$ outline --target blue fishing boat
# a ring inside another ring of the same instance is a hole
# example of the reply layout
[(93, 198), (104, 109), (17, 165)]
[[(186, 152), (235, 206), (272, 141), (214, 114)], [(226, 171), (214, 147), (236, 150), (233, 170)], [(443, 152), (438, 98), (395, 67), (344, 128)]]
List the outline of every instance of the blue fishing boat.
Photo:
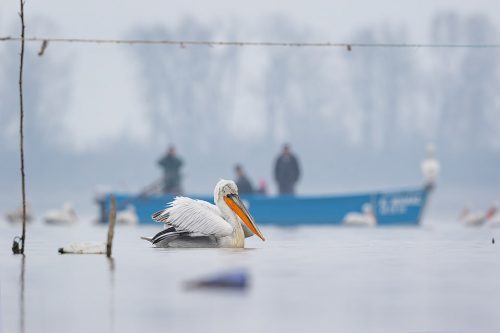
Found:
[[(364, 209), (368, 205), (377, 225), (403, 225), (414, 226), (419, 225), (430, 191), (430, 187), (419, 187), (419, 188), (351, 194), (316, 196), (275, 196), (253, 195), (241, 196), (255, 220), (260, 225), (292, 226), (305, 225), (339, 225), (346, 224), (346, 217), (353, 214), (362, 215)], [(118, 211), (123, 210), (130, 206), (134, 207), (140, 224), (149, 224), (154, 223), (151, 218), (152, 213), (166, 207), (175, 197), (171, 195), (137, 195), (121, 193), (112, 193), (115, 197)], [(101, 220), (105, 224), (109, 211), (111, 194), (107, 194), (99, 200)], [(204, 195), (189, 195), (189, 197), (204, 200), (213, 203), (213, 196)]]

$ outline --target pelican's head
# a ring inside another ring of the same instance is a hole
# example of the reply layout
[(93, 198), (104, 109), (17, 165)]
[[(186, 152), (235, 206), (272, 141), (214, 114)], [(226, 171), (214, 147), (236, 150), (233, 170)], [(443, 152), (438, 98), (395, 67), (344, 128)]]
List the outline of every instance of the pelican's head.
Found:
[(216, 204), (222, 200), (245, 224), (252, 232), (264, 241), (265, 239), (264, 237), (258, 228), (253, 218), (246, 207), (242, 202), (238, 194), (238, 189), (234, 181), (221, 179), (215, 187), (214, 194), (214, 200)]

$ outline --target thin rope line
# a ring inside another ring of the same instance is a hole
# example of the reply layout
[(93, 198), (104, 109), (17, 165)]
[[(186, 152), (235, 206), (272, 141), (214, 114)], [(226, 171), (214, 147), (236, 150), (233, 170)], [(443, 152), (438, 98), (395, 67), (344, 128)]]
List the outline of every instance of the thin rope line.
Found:
[(262, 47), (332, 47), (345, 48), (349, 49), (354, 47), (365, 48), (500, 48), (500, 44), (450, 44), (428, 43), (346, 43), (324, 42), (265, 42), (259, 41), (255, 42), (247, 41), (205, 41), (183, 40), (157, 40), (135, 39), (101, 39), (79, 38), (57, 38), (27, 37), (23, 38), (6, 36), (7, 37), (0, 37), (0, 42), (16, 41), (35, 42), (68, 43), (104, 44), (153, 45), (173, 45), (181, 47), (192, 46), (239, 46)]

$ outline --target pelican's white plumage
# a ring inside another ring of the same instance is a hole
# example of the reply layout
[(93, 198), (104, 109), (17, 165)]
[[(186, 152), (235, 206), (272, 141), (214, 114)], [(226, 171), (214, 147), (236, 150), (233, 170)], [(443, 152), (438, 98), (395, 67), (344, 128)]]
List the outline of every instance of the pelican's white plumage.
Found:
[(264, 239), (249, 212), (239, 198), (237, 186), (233, 181), (221, 180), (217, 184), (214, 191), (214, 205), (202, 200), (196, 200), (185, 197), (177, 197), (164, 210), (154, 213), (152, 217), (155, 221), (165, 223), (165, 229), (157, 234), (152, 238), (144, 238), (157, 247), (244, 247), (244, 239), (255, 234)]
[(77, 217), (72, 205), (70, 202), (65, 202), (61, 209), (56, 209), (50, 210), (45, 214), (44, 219), (45, 223), (49, 224), (58, 225), (69, 225), (77, 223)]
[(229, 235), (233, 232), (233, 228), (221, 215), (220, 211), (216, 206), (212, 205), (205, 201), (201, 200), (195, 200), (185, 197), (177, 197), (171, 204), (170, 208), (165, 210), (161, 217), (165, 214), (169, 214), (170, 218), (168, 221), (168, 225), (174, 226), (176, 229), (186, 231), (199, 233), (205, 235), (214, 235), (220, 237), (224, 237)]

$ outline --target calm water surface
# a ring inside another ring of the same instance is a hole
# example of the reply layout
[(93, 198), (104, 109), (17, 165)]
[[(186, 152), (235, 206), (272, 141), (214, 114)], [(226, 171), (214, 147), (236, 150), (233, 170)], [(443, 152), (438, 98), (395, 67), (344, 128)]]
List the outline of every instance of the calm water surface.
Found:
[[(475, 229), (435, 222), (419, 228), (379, 228), (371, 229), (331, 227), (261, 228), (268, 241), (248, 240), (247, 249), (153, 249), (138, 236), (155, 234), (159, 227), (118, 227), (115, 236), (114, 257), (112, 261), (101, 255), (59, 255), (56, 248), (74, 241), (105, 240), (106, 227), (80, 225), (73, 227), (50, 227), (36, 224), (28, 228), (26, 257), (10, 255), (11, 237), (20, 233), (18, 228), (2, 223), (0, 227), (0, 332), (227, 332), (466, 332), (500, 332), (500, 230), (487, 227)], [(247, 291), (189, 290), (185, 288), (186, 281), (230, 269), (245, 269), (251, 278)]]

